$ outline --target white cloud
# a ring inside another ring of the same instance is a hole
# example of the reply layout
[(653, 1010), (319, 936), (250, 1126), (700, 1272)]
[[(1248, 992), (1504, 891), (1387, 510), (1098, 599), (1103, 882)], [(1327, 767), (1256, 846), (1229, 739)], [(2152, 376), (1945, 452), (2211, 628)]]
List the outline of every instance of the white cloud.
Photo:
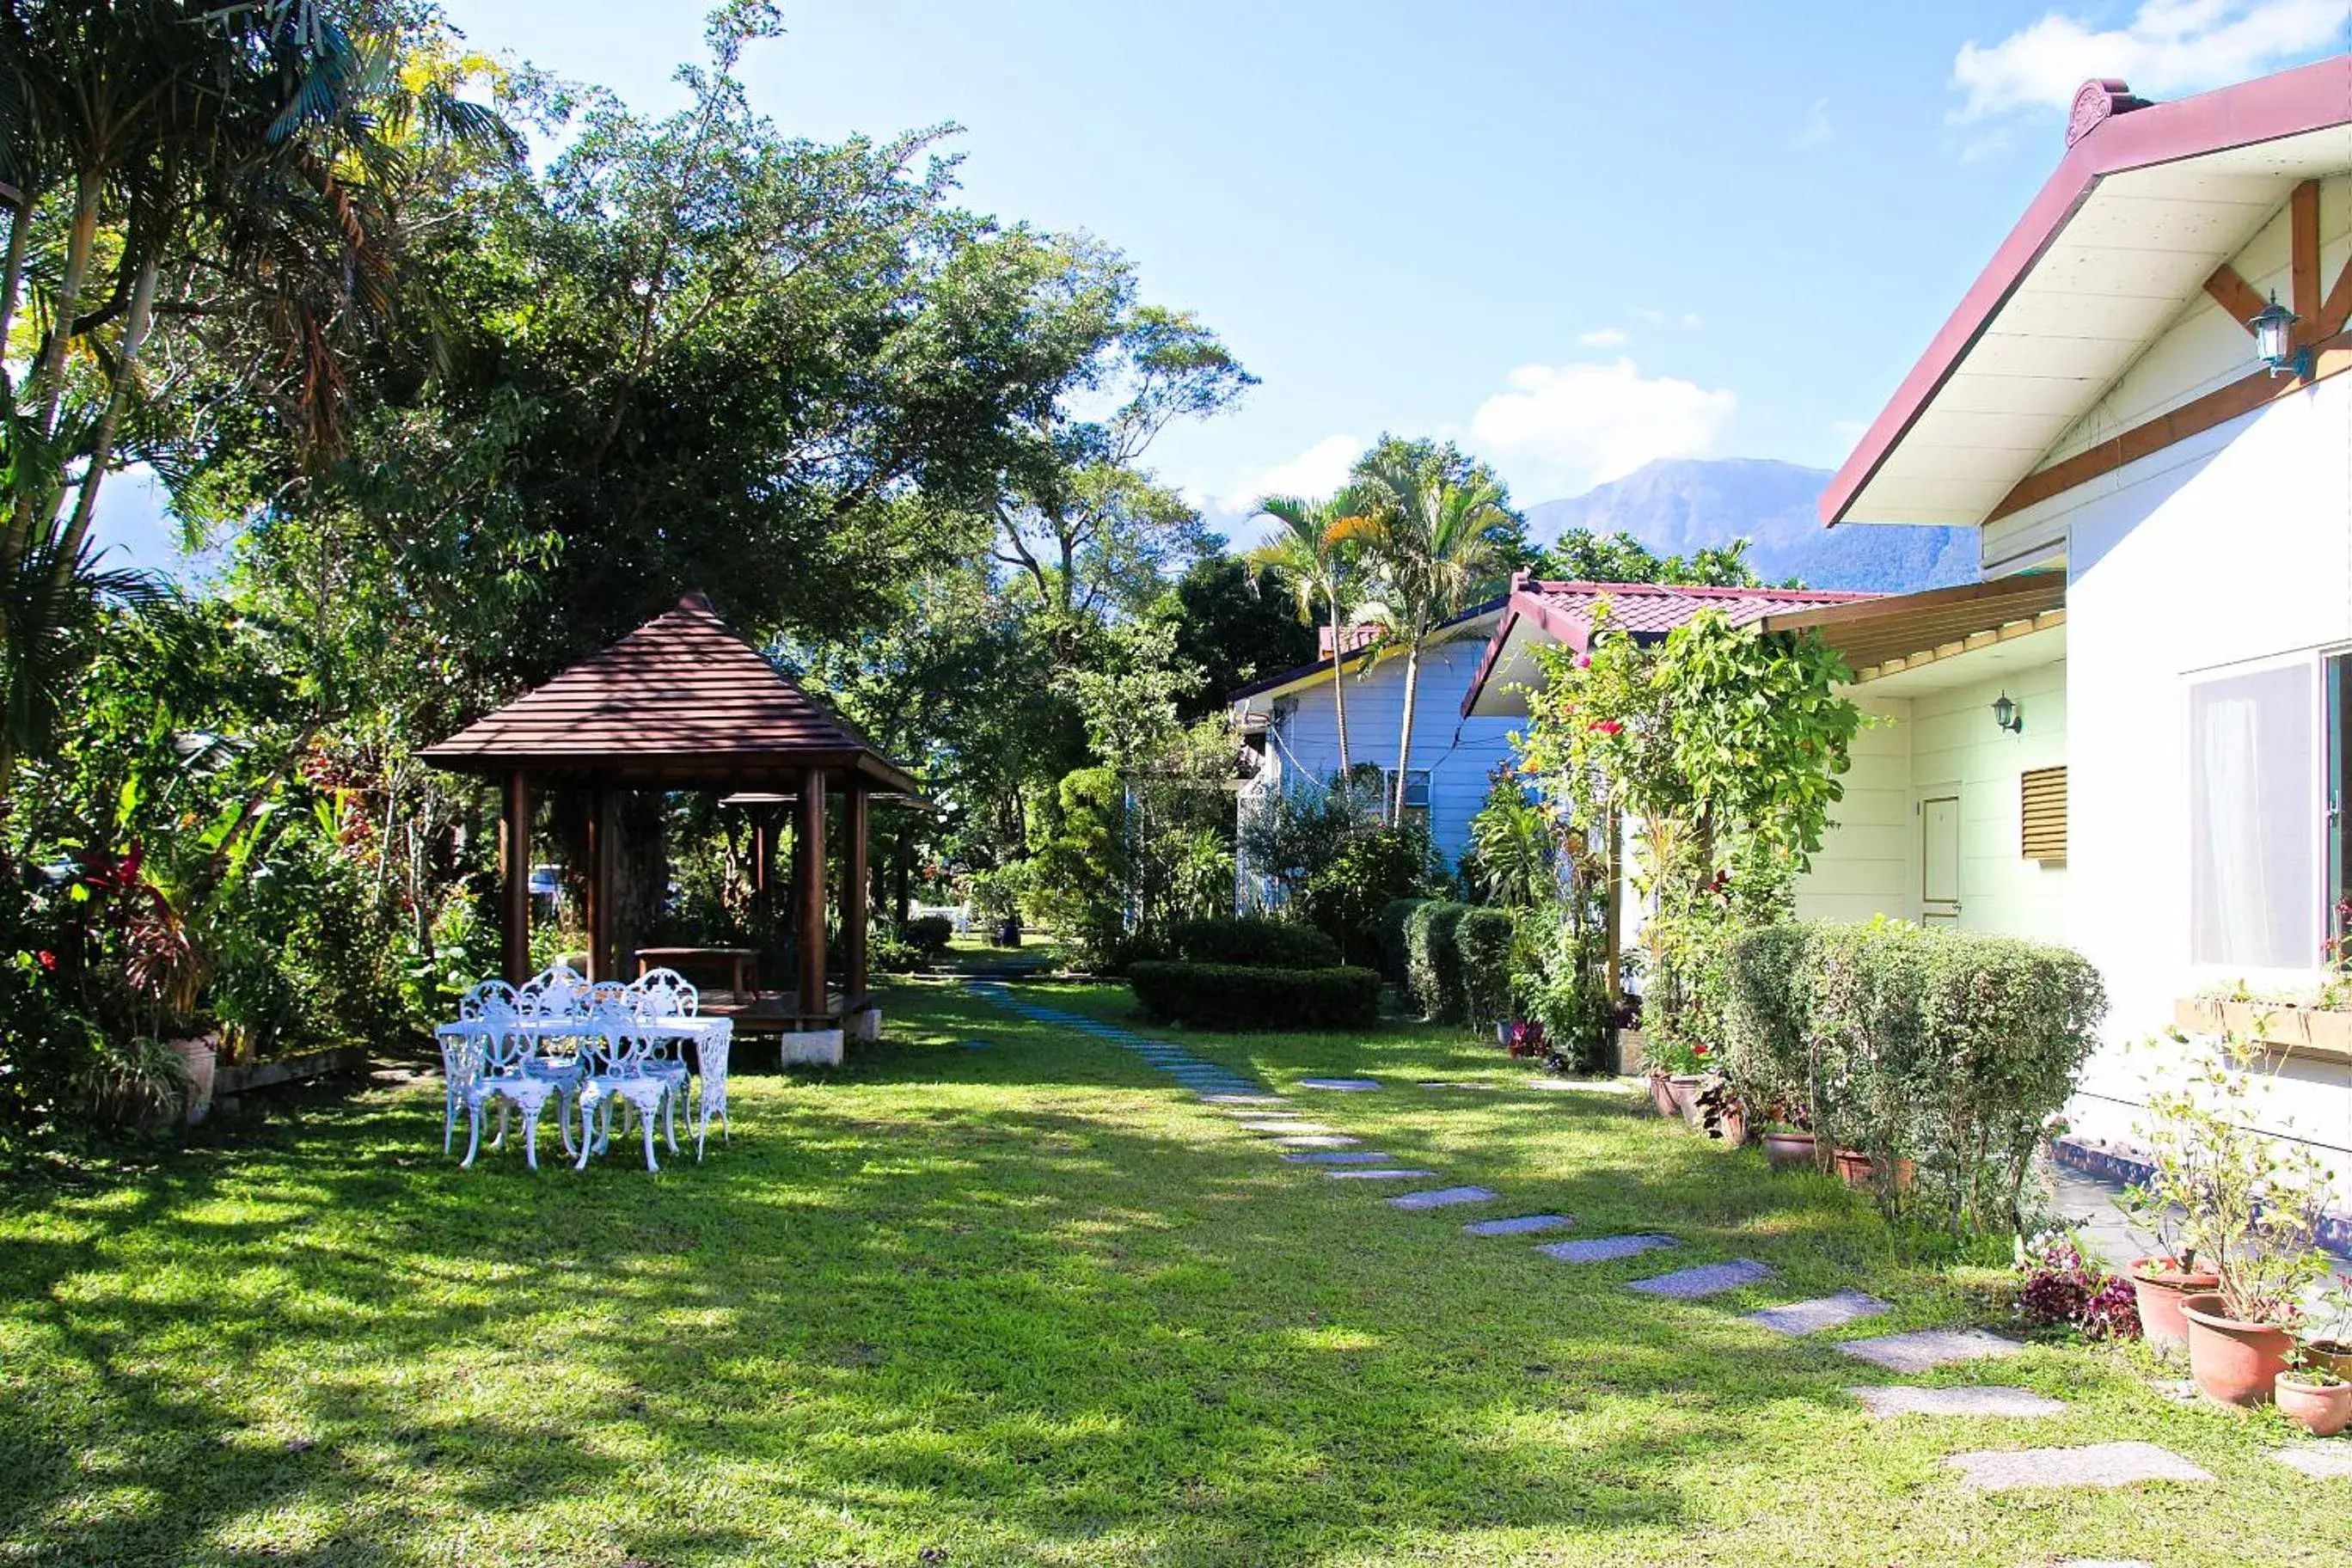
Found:
[(2084, 80), (2102, 77), (2125, 79), (2137, 93), (2172, 97), (2255, 76), (2333, 47), (2352, 24), (2345, 0), (2145, 0), (2126, 25), (2102, 29), (2055, 10), (1990, 47), (1968, 41), (1956, 56), (1951, 84), (1965, 96), (1949, 118), (1958, 122), (1973, 121), (2024, 109), (2066, 107)]
[(1578, 346), (1591, 348), (1610, 348), (1622, 347), (1629, 342), (1628, 334), (1619, 328), (1605, 327), (1584, 331), (1574, 340)]
[(1513, 476), (1515, 490), (1527, 500), (1572, 493), (1622, 477), (1655, 458), (1705, 455), (1738, 404), (1736, 394), (1670, 377), (1643, 377), (1633, 361), (1621, 357), (1612, 363), (1530, 364), (1511, 372), (1508, 389), (1487, 399), (1472, 416), (1471, 432), (1483, 452), (1490, 454)]
[(1346, 480), (1351, 466), (1370, 444), (1360, 437), (1342, 434), (1323, 438), (1291, 458), (1263, 470), (1224, 499), (1231, 507), (1254, 506), (1258, 498), (1268, 495), (1297, 495), (1317, 500), (1335, 492)]
[(1703, 319), (1696, 311), (1687, 311), (1681, 318), (1681, 325), (1687, 329), (1696, 329), (1704, 325)]
[(1821, 98), (1814, 100), (1804, 123), (1789, 142), (1792, 149), (1802, 150), (1823, 144), (1831, 141), (1834, 134), (1828, 114), (1828, 98)]

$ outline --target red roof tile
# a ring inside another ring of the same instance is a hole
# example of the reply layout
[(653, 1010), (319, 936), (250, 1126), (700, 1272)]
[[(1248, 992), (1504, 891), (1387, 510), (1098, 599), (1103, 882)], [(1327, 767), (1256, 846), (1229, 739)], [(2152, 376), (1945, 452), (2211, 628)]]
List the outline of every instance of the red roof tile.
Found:
[(730, 784), (788, 777), (808, 766), (858, 773), (894, 790), (914, 792), (916, 784), (845, 721), (798, 688), (714, 613), (706, 598), (695, 594), (609, 647), (418, 754), (438, 766), (467, 772), (589, 772), (683, 784)]

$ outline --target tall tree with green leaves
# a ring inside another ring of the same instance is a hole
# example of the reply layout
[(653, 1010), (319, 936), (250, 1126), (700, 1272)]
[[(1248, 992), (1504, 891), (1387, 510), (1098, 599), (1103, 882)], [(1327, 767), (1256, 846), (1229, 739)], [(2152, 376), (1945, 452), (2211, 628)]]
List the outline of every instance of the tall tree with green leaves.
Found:
[(1357, 498), (1344, 492), (1329, 499), (1314, 501), (1293, 496), (1269, 495), (1258, 500), (1257, 514), (1275, 518), (1282, 529), (1252, 557), (1282, 572), (1293, 586), (1300, 620), (1313, 624), (1318, 604), (1327, 609), (1340, 777), (1348, 778), (1350, 769), (1343, 673), (1347, 649), (1342, 620), (1349, 616), (1355, 583), (1356, 551), (1349, 539), (1348, 525), (1358, 517)]
[(1388, 811), (1392, 826), (1403, 823), (1423, 642), (1436, 626), (1465, 606), (1475, 590), (1494, 584), (1525, 553), (1522, 523), (1508, 503), (1507, 489), (1490, 468), (1462, 455), (1451, 443), (1410, 442), (1386, 437), (1359, 462), (1353, 474), (1363, 509), (1336, 530), (1341, 542), (1361, 547), (1369, 573), (1369, 596), (1358, 610), (1359, 618), (1381, 626), (1383, 648), (1403, 650), (1406, 665), (1396, 776)]

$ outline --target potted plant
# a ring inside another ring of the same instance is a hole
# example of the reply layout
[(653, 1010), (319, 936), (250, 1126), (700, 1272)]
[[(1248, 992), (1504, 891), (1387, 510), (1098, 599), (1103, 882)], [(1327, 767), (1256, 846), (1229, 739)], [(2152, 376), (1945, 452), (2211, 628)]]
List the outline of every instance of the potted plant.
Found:
[(1773, 1128), (1766, 1130), (1762, 1136), (1765, 1152), (1771, 1168), (1777, 1172), (1814, 1166), (1817, 1161), (1816, 1140), (1812, 1132), (1795, 1128)]
[(2305, 1339), (2299, 1354), (2307, 1364), (2352, 1381), (2352, 1274), (2335, 1275), (2327, 1294), (2331, 1327), (2327, 1333)]
[(2336, 1373), (2310, 1362), (2307, 1354), (2298, 1353), (2290, 1367), (2275, 1375), (2273, 1395), (2282, 1415), (2316, 1437), (2331, 1437), (2352, 1424), (2352, 1382)]
[(2188, 1297), (2212, 1292), (2220, 1283), (2217, 1276), (2198, 1267), (2195, 1248), (2179, 1241), (2174, 1209), (2168, 1202), (2158, 1201), (2151, 1187), (2136, 1184), (2126, 1188), (2117, 1205), (2142, 1229), (2158, 1237), (2158, 1251), (2129, 1261), (2126, 1272), (2133, 1289), (2146, 1342), (2163, 1354), (2185, 1352), (2188, 1342), (2188, 1325), (2181, 1307)]
[(2252, 1125), (2273, 1082), (2256, 1045), (2229, 1034), (2217, 1049), (2193, 1059), (2185, 1086), (2161, 1089), (2148, 1096), (2153, 1165), (2142, 1201), (2179, 1209), (2180, 1256), (2201, 1261), (2215, 1279), (2215, 1289), (2182, 1300), (2191, 1371), (2201, 1393), (2218, 1402), (2248, 1406), (2268, 1402), (2295, 1350), (2294, 1332), (2301, 1319), (2301, 1292), (2326, 1274), (2316, 1239), (2330, 1182), (2309, 1149), (2263, 1133)]

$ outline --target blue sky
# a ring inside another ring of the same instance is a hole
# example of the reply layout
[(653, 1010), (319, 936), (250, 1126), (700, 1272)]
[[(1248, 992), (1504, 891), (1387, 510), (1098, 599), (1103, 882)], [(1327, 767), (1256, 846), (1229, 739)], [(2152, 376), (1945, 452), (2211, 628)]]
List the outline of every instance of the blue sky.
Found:
[[(1522, 503), (1570, 495), (1662, 455), (1756, 456), (1833, 467), (1910, 364), (2062, 153), (2065, 100), (2088, 75), (2123, 76), (2143, 95), (2171, 98), (2344, 48), (2352, 0), (2044, 0), (2038, 4), (1735, 4), (1728, 0), (1421, 5), (1313, 0), (787, 0), (790, 36), (755, 47), (743, 68), (755, 103), (788, 131), (823, 139), (956, 121), (968, 204), (1054, 228), (1084, 228), (1128, 252), (1151, 300), (1196, 310), (1264, 380), (1235, 414), (1169, 434), (1150, 460), (1228, 525), (1262, 488), (1321, 489), (1380, 431), (1451, 435), (1500, 466)], [(682, 101), (671, 70), (700, 49), (700, 9), (674, 0), (446, 0), (474, 45), (611, 87), (646, 111)]]

